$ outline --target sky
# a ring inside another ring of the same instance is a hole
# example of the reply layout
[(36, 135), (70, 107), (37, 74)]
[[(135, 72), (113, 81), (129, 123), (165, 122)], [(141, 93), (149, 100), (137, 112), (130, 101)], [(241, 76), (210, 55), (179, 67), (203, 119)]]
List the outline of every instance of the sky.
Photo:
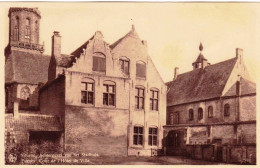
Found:
[(226, 60), (235, 57), (235, 48), (241, 48), (245, 51), (243, 57), (253, 81), (257, 81), (260, 76), (256, 74), (260, 71), (260, 55), (259, 57), (260, 49), (260, 3), (160, 3), (100, 3), (84, 3), (80, 2), (74, 3), (64, 3), (45, 2), (41, 3), (31, 2), (27, 3), (23, 2), (0, 2), (0, 20), (4, 22), (2, 31), (4, 39), (0, 49), (3, 49), (8, 43), (8, 13), (9, 7), (38, 7), (41, 13), (40, 32), (40, 42), (45, 44), (45, 54), (51, 55), (51, 37), (54, 31), (59, 31), (62, 37), (62, 53), (69, 54), (89, 39), (98, 29), (103, 33), (105, 42), (112, 44), (131, 30), (131, 26), (133, 23), (140, 38), (147, 41), (149, 54), (162, 77), (165, 82), (172, 80), (174, 73), (174, 68), (179, 66), (179, 73), (183, 73), (192, 70), (192, 64), (200, 53), (199, 48), (200, 41), (204, 47), (202, 52), (211, 64)]

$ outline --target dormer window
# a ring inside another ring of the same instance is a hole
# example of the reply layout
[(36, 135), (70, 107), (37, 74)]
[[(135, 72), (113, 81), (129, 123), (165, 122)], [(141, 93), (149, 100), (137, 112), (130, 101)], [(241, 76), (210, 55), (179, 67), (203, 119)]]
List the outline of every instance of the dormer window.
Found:
[(93, 56), (93, 71), (100, 72), (101, 72), (105, 73), (106, 71), (106, 58), (104, 54), (100, 53), (95, 53)]
[(125, 58), (120, 58), (119, 61), (120, 66), (121, 70), (124, 74), (129, 75), (129, 67), (130, 63), (129, 65), (129, 59)]
[(30, 35), (31, 31), (30, 30), (30, 20), (28, 17), (26, 20), (25, 34), (25, 42), (29, 43), (30, 41)]

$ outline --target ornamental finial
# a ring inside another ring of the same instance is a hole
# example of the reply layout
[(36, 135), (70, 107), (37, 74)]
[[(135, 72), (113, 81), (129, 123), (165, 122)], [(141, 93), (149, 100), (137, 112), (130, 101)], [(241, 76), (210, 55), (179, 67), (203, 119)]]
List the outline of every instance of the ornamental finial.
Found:
[(203, 46), (201, 42), (200, 43), (199, 50), (202, 51), (203, 50)]

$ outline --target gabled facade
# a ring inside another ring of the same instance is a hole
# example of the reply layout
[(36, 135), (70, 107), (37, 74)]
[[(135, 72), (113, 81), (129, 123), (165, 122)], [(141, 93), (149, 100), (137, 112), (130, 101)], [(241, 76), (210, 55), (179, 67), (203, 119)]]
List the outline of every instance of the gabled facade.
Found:
[[(247, 145), (249, 150), (255, 151), (256, 137), (256, 88), (255, 83), (251, 82), (249, 75), (243, 62), (243, 49), (236, 49), (236, 57), (216, 64), (209, 64), (205, 58), (201, 53), (193, 64), (193, 70), (182, 74), (175, 73), (175, 77), (173, 81), (167, 83), (168, 88), (167, 101), (167, 125), (164, 127), (167, 150), (168, 154), (182, 154), (189, 155), (193, 157), (201, 159), (225, 161), (231, 161), (233, 153), (228, 153), (222, 148), (226, 145)], [(233, 156), (234, 160), (241, 156)], [(200, 45), (200, 52), (204, 48)], [(203, 146), (206, 146), (203, 154)], [(256, 156), (254, 152), (249, 154)]]
[(67, 152), (80, 152), (97, 153), (101, 155), (147, 155), (156, 154), (156, 151), (162, 147), (163, 132), (162, 127), (164, 125), (166, 117), (166, 87), (155, 67), (147, 52), (146, 42), (141, 40), (133, 27), (129, 33), (111, 45), (104, 41), (102, 33), (98, 31), (85, 43), (69, 55), (65, 56), (60, 54), (60, 41), (61, 37), (58, 32), (54, 32), (53, 39), (53, 50), (48, 75), (48, 82), (40, 91), (40, 112), (46, 114), (54, 114), (61, 117), (62, 124), (64, 128), (63, 140), (64, 144), (64, 150)]

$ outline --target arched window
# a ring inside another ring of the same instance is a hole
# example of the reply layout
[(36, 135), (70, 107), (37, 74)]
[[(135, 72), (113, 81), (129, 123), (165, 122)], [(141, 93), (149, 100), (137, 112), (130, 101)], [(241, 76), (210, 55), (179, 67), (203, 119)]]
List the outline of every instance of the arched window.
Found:
[(204, 119), (203, 118), (203, 110), (204, 109), (200, 108), (198, 110), (198, 120)]
[(26, 19), (25, 25), (26, 23), (25, 32), (25, 40), (28, 44), (30, 41), (31, 36), (30, 38), (31, 35), (29, 34), (31, 33), (30, 26), (31, 22), (30, 24), (30, 20), (31, 19), (27, 18)]
[(27, 100), (29, 98), (30, 94), (30, 89), (26, 86), (22, 88), (20, 92), (20, 99)]
[(18, 15), (15, 19), (14, 28), (13, 40), (15, 41), (19, 41), (19, 18)]
[(193, 109), (189, 109), (189, 120), (193, 120), (194, 118), (194, 113)]
[(82, 82), (81, 83), (81, 103), (86, 104), (94, 104), (94, 80), (89, 78), (83, 78)]
[(142, 86), (136, 86), (135, 91), (135, 105), (136, 109), (144, 109), (144, 105), (145, 93), (144, 95), (145, 91), (145, 88)]
[(212, 118), (213, 116), (213, 108), (214, 107), (210, 106), (208, 108), (208, 118)]
[(115, 106), (115, 98), (116, 100), (115, 91), (115, 83), (111, 81), (105, 81), (103, 84), (103, 105), (110, 106)]
[(35, 41), (36, 39), (35, 43), (38, 44), (39, 42), (39, 27), (37, 19), (35, 22), (35, 31), (36, 35), (35, 38), (36, 36)]
[(150, 109), (156, 111), (158, 111), (159, 99), (159, 90), (155, 88), (152, 88), (150, 91)]
[(126, 57), (120, 57), (119, 62), (121, 70), (124, 74), (128, 75), (129, 74), (130, 60)]
[(225, 104), (224, 107), (224, 116), (230, 116), (230, 105), (229, 104)]
[(146, 64), (142, 61), (137, 61), (136, 66), (136, 77), (142, 78), (146, 78)]
[(93, 71), (102, 72), (106, 72), (106, 58), (104, 54), (100, 53), (94, 53), (93, 58)]
[(170, 114), (170, 125), (173, 125), (174, 123), (174, 113), (172, 111)]

